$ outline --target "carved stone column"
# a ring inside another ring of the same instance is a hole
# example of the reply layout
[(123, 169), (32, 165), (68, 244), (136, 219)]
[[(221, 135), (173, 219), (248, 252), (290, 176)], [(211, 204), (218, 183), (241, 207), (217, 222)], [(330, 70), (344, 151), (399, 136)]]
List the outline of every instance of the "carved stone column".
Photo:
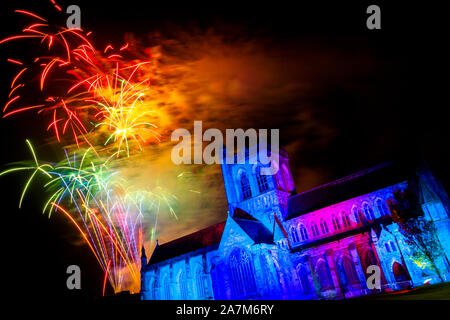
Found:
[(337, 272), (334, 261), (334, 255), (332, 250), (330, 249), (331, 250), (327, 250), (325, 254), (327, 262), (330, 272), (335, 290), (336, 290), (336, 295), (339, 297), (345, 297), (341, 289), (341, 286), (338, 273)]

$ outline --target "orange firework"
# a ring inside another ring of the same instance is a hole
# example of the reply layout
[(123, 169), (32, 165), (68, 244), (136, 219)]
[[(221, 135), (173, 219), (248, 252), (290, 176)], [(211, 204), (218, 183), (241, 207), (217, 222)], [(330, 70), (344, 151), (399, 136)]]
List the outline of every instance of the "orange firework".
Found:
[[(60, 142), (63, 135), (70, 131), (74, 141), (78, 146), (82, 141), (90, 146), (105, 147), (117, 156), (124, 154), (130, 156), (130, 150), (142, 150), (141, 144), (158, 141), (157, 125), (153, 123), (154, 117), (145, 102), (149, 89), (151, 78), (147, 76), (143, 78), (139, 71), (141, 67), (151, 61), (134, 61), (124, 60), (122, 54), (109, 54), (113, 48), (110, 44), (102, 51), (96, 50), (83, 30), (50, 25), (45, 19), (33, 13), (17, 9), (16, 13), (27, 15), (38, 21), (23, 29), (23, 34), (14, 36), (1, 40), (0, 44), (15, 40), (33, 38), (41, 39), (41, 44), (50, 52), (50, 56), (36, 57), (31, 65), (21, 68), (11, 82), (10, 98), (3, 108), (4, 118), (24, 111), (33, 110), (50, 115), (51, 120), (46, 130), (53, 129), (56, 139)], [(17, 93), (25, 87), (25, 83), (20, 81), (26, 73), (36, 69), (41, 69), (40, 73), (39, 90), (48, 94), (44, 101), (36, 105), (11, 108), (18, 105), (21, 96)], [(54, 80), (48, 77), (52, 74), (58, 74), (58, 86), (51, 86)], [(8, 59), (9, 62), (22, 66), (25, 64), (15, 59)], [(64, 55), (52, 56), (53, 52), (60, 52), (63, 48)], [(123, 53), (128, 47), (127, 43), (118, 50)], [(54, 92), (54, 88), (58, 88), (58, 92)]]

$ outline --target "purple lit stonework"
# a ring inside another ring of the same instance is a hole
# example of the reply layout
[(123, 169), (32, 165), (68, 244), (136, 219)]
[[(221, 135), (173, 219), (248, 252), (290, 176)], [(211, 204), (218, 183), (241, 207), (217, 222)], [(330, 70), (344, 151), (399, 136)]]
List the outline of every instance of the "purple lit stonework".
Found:
[[(259, 166), (252, 164), (222, 164), (223, 177), (229, 206), (229, 214), (226, 221), (164, 244), (157, 245), (148, 262), (143, 252), (141, 276), (141, 299), (340, 299), (382, 292), (388, 292), (441, 281), (436, 273), (428, 267), (421, 267), (414, 262), (411, 249), (405, 242), (392, 218), (386, 202), (396, 190), (403, 190), (414, 182), (425, 218), (434, 222), (437, 232), (437, 238), (444, 250), (444, 254), (436, 262), (444, 281), (450, 281), (450, 243), (449, 200), (447, 194), (425, 165), (410, 166), (404, 163), (386, 163), (343, 178), (299, 194), (294, 193), (295, 186), (286, 152), (280, 151), (279, 171), (274, 176), (259, 176)], [(367, 280), (371, 274), (366, 271), (372, 264), (380, 267), (381, 288), (370, 290), (367, 285)], [(246, 159), (256, 156), (250, 152)]]

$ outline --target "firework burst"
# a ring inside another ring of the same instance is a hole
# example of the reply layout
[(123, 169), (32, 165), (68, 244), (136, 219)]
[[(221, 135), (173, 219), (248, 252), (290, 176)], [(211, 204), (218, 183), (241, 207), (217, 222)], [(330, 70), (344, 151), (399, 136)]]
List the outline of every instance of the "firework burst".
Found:
[[(17, 65), (19, 70), (12, 80), (9, 98), (3, 109), (4, 118), (32, 110), (50, 121), (44, 127), (54, 133), (55, 143), (63, 148), (65, 156), (63, 160), (55, 163), (39, 161), (30, 140), (26, 141), (33, 160), (5, 170), (0, 175), (19, 172), (30, 172), (18, 202), (20, 208), (30, 186), (38, 175), (45, 179), (43, 186), (48, 195), (42, 210), (50, 216), (56, 212), (63, 214), (79, 233), (91, 250), (105, 274), (106, 278), (116, 292), (124, 289), (139, 290), (140, 249), (144, 241), (145, 219), (152, 218), (153, 226), (150, 231), (150, 236), (154, 235), (159, 215), (163, 208), (176, 219), (177, 217), (174, 207), (178, 198), (161, 186), (137, 189), (129, 185), (121, 175), (121, 168), (126, 167), (133, 157), (143, 151), (145, 145), (157, 144), (161, 141), (157, 123), (160, 114), (152, 109), (151, 72), (143, 71), (142, 67), (153, 62), (132, 58), (125, 58), (129, 45), (125, 44), (116, 53), (110, 44), (103, 50), (97, 50), (89, 39), (90, 34), (80, 29), (70, 29), (52, 25), (45, 19), (31, 12), (16, 9), (15, 13), (28, 16), (33, 21), (20, 34), (4, 39), (0, 43), (29, 39), (38, 40), (48, 55), (36, 57), (31, 63), (25, 63), (16, 58), (7, 60)], [(32, 105), (22, 106), (20, 102), (28, 86), (36, 83), (44, 98)], [(36, 72), (40, 73), (38, 82), (28, 81)]]

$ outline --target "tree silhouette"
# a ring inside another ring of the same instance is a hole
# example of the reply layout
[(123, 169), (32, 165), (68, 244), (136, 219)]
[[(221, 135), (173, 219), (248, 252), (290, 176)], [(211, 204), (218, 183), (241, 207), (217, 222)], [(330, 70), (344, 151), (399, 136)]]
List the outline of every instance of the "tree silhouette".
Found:
[(436, 229), (433, 222), (425, 218), (424, 213), (422, 209), (418, 198), (415, 192), (410, 187), (402, 190), (398, 189), (393, 192), (393, 197), (386, 201), (392, 216), (393, 221), (398, 224), (400, 233), (404, 236), (405, 241), (413, 250), (414, 262), (421, 267), (429, 265), (432, 270), (436, 272), (442, 283), (444, 281), (436, 264), (437, 259), (444, 254), (443, 249), (437, 237)]

